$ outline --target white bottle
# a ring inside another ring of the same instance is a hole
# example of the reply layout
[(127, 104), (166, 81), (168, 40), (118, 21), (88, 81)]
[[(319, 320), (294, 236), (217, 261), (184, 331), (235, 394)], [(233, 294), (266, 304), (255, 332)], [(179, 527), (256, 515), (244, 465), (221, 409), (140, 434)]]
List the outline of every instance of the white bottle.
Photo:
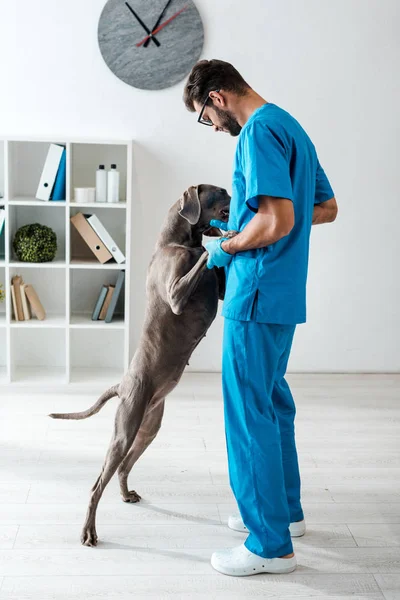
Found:
[(107, 173), (107, 202), (115, 203), (119, 202), (119, 184), (120, 174), (118, 170), (116, 164), (112, 164), (111, 169)]
[(95, 198), (96, 202), (103, 202), (103, 203), (107, 201), (107, 174), (104, 165), (100, 165), (96, 172), (96, 194)]

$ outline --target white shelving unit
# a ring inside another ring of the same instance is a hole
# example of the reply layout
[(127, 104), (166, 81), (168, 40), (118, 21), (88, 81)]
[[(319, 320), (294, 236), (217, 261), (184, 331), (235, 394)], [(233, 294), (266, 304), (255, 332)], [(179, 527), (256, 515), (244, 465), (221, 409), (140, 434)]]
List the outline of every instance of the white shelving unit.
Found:
[[(27, 385), (35, 384), (96, 383), (113, 384), (118, 382), (129, 365), (129, 307), (131, 240), (132, 169), (132, 141), (0, 138), (0, 206), (6, 209), (5, 227), (0, 237), (0, 280), (6, 295), (5, 301), (0, 304), (0, 383)], [(114, 262), (101, 264), (91, 252), (70, 223), (70, 217), (78, 212), (96, 214), (125, 254), (127, 260), (122, 265)], [(50, 226), (57, 235), (57, 253), (54, 261), (43, 263), (31, 263), (19, 262), (13, 250), (12, 241), (17, 229), (23, 225), (36, 222)], [(66, 200), (45, 202), (34, 198), (50, 142), (66, 146), (67, 166)], [(112, 163), (116, 163), (120, 172), (120, 202), (116, 204), (89, 203), (81, 204), (74, 202), (74, 187), (95, 186), (95, 172), (99, 164), (105, 164), (108, 169)], [(21, 274), (25, 283), (33, 284), (46, 311), (46, 318), (41, 322), (34, 317), (28, 321), (16, 322), (13, 317), (10, 286), (12, 277)], [(118, 301), (115, 315), (111, 323), (90, 320), (102, 284), (115, 284), (120, 269), (125, 271), (124, 291)]]

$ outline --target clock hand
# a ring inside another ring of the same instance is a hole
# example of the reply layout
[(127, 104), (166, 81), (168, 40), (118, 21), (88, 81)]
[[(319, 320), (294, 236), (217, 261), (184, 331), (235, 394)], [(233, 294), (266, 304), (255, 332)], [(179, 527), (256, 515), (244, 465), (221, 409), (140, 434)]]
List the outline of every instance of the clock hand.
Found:
[(149, 35), (148, 37), (153, 40), (153, 41), (158, 47), (161, 45), (156, 38), (153, 37), (152, 33), (132, 8), (127, 1), (125, 3), (128, 8), (138, 21), (140, 24), (145, 30)]
[(186, 4), (181, 10), (176, 13), (161, 25), (153, 32), (152, 32), (142, 40), (138, 43), (135, 45), (138, 47), (142, 46), (144, 43), (146, 41), (154, 35), (160, 31), (173, 20), (185, 10), (189, 7)]
[[(152, 34), (160, 24), (162, 19), (164, 16), (172, 0), (168, 0), (168, 1), (158, 19), (151, 31), (152, 31)], [(149, 43), (151, 38), (147, 39), (145, 43), (144, 42), (144, 47), (147, 47)]]

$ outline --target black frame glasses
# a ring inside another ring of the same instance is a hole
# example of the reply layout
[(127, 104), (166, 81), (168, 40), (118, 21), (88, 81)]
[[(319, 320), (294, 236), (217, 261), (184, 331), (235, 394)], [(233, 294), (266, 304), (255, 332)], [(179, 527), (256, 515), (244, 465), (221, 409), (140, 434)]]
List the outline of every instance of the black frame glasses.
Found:
[(210, 90), (204, 103), (199, 114), (198, 120), (197, 118), (198, 123), (208, 126), (214, 126), (213, 122), (209, 119), (203, 119), (203, 114), (206, 107), (207, 103), (210, 99), (209, 93), (210, 95), (211, 91), (215, 91), (216, 93), (220, 92), (219, 88), (218, 90)]

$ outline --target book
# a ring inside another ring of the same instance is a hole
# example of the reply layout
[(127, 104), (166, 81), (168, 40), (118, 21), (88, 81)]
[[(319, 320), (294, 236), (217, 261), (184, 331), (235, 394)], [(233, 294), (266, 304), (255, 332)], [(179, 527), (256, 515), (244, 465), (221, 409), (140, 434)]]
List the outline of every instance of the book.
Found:
[(64, 147), (62, 154), (59, 165), (53, 189), (49, 200), (56, 201), (61, 201), (66, 199), (66, 150)]
[(31, 319), (31, 314), (30, 305), (27, 300), (25, 292), (25, 288), (26, 284), (24, 282), (20, 287), (22, 304), (24, 316), (24, 319), (27, 320)]
[(24, 316), (22, 304), (21, 294), (20, 287), (23, 282), (22, 276), (18, 275), (16, 275), (12, 277), (12, 281), (11, 281), (14, 287), (14, 292), (17, 312), (19, 321), (23, 321), (24, 320)]
[(43, 305), (42, 305), (38, 296), (35, 290), (31, 284), (26, 284), (24, 290), (25, 288), (25, 294), (28, 299), (32, 309), (36, 316), (40, 320), (44, 320), (46, 315)]
[(12, 303), (14, 318), (17, 321), (19, 321), (17, 308), (16, 303), (14, 286), (12, 283), (10, 286), (11, 291)]
[(107, 288), (107, 294), (100, 312), (99, 316), (99, 320), (105, 320), (108, 311), (113, 295), (115, 291), (115, 286), (113, 285), (108, 285)]
[(46, 160), (43, 169), (36, 194), (36, 198), (47, 201), (49, 200), (53, 189), (60, 163), (64, 149), (64, 147), (56, 144), (50, 144)]
[(122, 287), (125, 279), (125, 271), (121, 270), (118, 275), (118, 277), (115, 285), (115, 289), (112, 295), (111, 301), (106, 314), (105, 321), (107, 323), (111, 322), (113, 317), (116, 305), (121, 292)]
[(102, 241), (87, 221), (84, 214), (79, 212), (69, 219), (98, 260), (103, 264), (113, 257)]
[(4, 208), (0, 208), (0, 234), (1, 236), (4, 227), (5, 219), (6, 212)]
[(97, 215), (91, 214), (93, 215), (85, 215), (89, 223), (105, 245), (117, 263), (121, 264), (126, 260), (124, 255), (117, 245), (116, 243), (100, 221)]
[(103, 284), (93, 311), (91, 319), (94, 320), (98, 320), (101, 308), (102, 308), (108, 289), (108, 286), (104, 285)]

